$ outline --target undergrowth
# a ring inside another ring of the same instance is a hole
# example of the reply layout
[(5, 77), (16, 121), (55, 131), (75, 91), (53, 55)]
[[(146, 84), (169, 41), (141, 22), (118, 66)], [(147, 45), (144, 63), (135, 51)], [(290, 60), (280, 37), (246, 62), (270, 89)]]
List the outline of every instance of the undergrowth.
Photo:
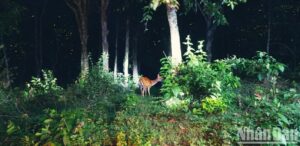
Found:
[[(115, 145), (119, 146), (162, 145), (236, 145), (242, 139), (238, 134), (239, 129), (245, 127), (255, 129), (260, 128), (267, 129), (271, 128), (288, 129), (295, 129), (299, 131), (300, 125), (300, 100), (299, 85), (295, 82), (282, 78), (281, 74), (286, 70), (286, 66), (264, 52), (257, 52), (256, 56), (250, 59), (233, 57), (219, 60), (209, 63), (206, 59), (206, 53), (202, 50), (203, 42), (199, 42), (197, 49), (194, 49), (189, 37), (186, 39), (187, 51), (184, 55), (186, 60), (174, 67), (170, 58), (162, 58), (161, 74), (164, 79), (160, 91), (162, 96), (156, 97), (149, 96), (143, 97), (139, 96), (131, 84), (126, 84), (123, 75), (115, 78), (112, 73), (103, 70), (101, 66), (102, 60), (92, 66), (88, 74), (66, 88), (62, 88), (56, 83), (56, 79), (52, 72), (45, 70), (41, 78), (33, 78), (27, 85), (25, 89), (14, 88), (14, 89), (0, 88), (0, 145)], [(272, 136), (282, 144), (287, 144), (288, 140), (281, 134), (272, 132)]]

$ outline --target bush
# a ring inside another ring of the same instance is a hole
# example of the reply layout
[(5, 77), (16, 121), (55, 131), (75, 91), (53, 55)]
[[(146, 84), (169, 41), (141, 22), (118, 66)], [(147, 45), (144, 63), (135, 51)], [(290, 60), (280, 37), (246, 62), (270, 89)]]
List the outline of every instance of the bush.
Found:
[(219, 113), (219, 112), (223, 113), (227, 107), (227, 106), (223, 101), (221, 97), (207, 97), (201, 101), (203, 110), (209, 113), (215, 113), (213, 112)]
[(85, 78), (79, 79), (75, 85), (69, 87), (66, 92), (64, 96), (65, 96), (66, 102), (70, 102), (74, 104), (74, 107), (81, 107), (88, 108), (94, 112), (101, 114), (106, 118), (113, 120), (116, 111), (120, 108), (121, 104), (125, 101), (125, 97), (133, 92), (132, 86), (130, 86), (124, 87), (124, 77), (120, 74), (117, 79), (115, 79), (112, 72), (103, 71), (101, 58), (95, 65), (91, 66), (89, 71)]
[(32, 77), (32, 79), (29, 84), (28, 82), (26, 85), (25, 94), (25, 96), (31, 98), (29, 97), (34, 97), (42, 95), (50, 94), (54, 94), (62, 90), (62, 87), (58, 86), (56, 81), (58, 80), (54, 77), (54, 76), (52, 71), (48, 70), (42, 70), (42, 78), (40, 78)]
[[(9, 106), (11, 102), (9, 102), (11, 101), (7, 98), (6, 93), (1, 87), (0, 89), (0, 115), (5, 115), (8, 110), (9, 112), (10, 107), (11, 106)], [(5, 122), (4, 118), (1, 117), (0, 120), (0, 141), (3, 140), (3, 136), (7, 134), (5, 132), (6, 130), (5, 126)]]
[[(61, 108), (62, 104), (61, 99), (64, 89), (57, 84), (57, 80), (54, 76), (52, 71), (48, 70), (42, 70), (42, 76), (41, 78), (33, 77), (32, 78), (30, 82), (26, 84), (25, 91), (24, 89), (23, 94), (19, 100), (20, 100), (22, 104), (24, 109), (28, 110), (28, 112), (33, 113), (41, 113), (42, 110), (46, 108), (57, 108), (55, 109)], [(36, 105), (34, 106), (31, 105)]]
[(6, 145), (8, 144), (4, 144), (8, 142), (13, 143), (17, 138), (20, 134), (20, 131), (21, 127), (19, 126), (19, 122), (26, 123), (26, 118), (29, 116), (22, 111), (24, 111), (23, 107), (24, 103), (18, 98), (21, 94), (20, 93), (22, 92), (17, 89), (0, 89), (0, 145)]
[(189, 35), (185, 44), (187, 45), (187, 52), (183, 55), (187, 58), (183, 63), (178, 66), (173, 66), (169, 58), (162, 59), (162, 64), (161, 73), (164, 79), (164, 82), (161, 90), (165, 98), (176, 98), (191, 99), (191, 101), (201, 102), (203, 98), (211, 96), (219, 97), (223, 97), (222, 100), (226, 100), (225, 102), (230, 102), (235, 95), (235, 89), (240, 85), (238, 77), (234, 76), (231, 70), (231, 66), (227, 65), (223, 60), (218, 60), (214, 63), (210, 63), (206, 61), (206, 52), (202, 51), (203, 43), (202, 41), (199, 42), (198, 49), (194, 51)]
[(256, 56), (251, 59), (240, 58), (236, 58), (235, 56), (229, 59), (225, 59), (224, 62), (225, 62), (230, 66), (231, 66), (233, 70), (238, 76), (246, 78), (251, 78), (255, 77), (260, 81), (264, 81), (262, 80), (269, 81), (276, 80), (280, 73), (284, 72), (285, 68), (285, 65), (277, 61), (276, 59), (264, 52), (260, 52), (258, 51)]
[(97, 115), (85, 109), (79, 108), (78, 109), (66, 110), (59, 112), (53, 109), (48, 109), (44, 110), (44, 115), (39, 116), (34, 122), (29, 122), (30, 124), (25, 125), (20, 123), (17, 126), (17, 122), (8, 121), (7, 129), (7, 139), (1, 144), (27, 145), (45, 145), (49, 144), (60, 145), (101, 145), (110, 140), (109, 139), (109, 135), (107, 121), (103, 120), (100, 115)]
[[(133, 94), (130, 87), (125, 88), (121, 83), (122, 77), (115, 80), (112, 73), (104, 71), (99, 64), (92, 66), (88, 74), (66, 89), (63, 89), (56, 84), (56, 80), (51, 71), (43, 71), (43, 78), (33, 78), (24, 91), (19, 93), (24, 93), (19, 96), (18, 91), (11, 100), (6, 101), (7, 98), (1, 98), (5, 103), (9, 102), (13, 110), (11, 112), (16, 111), (14, 116), (5, 109), (5, 114), (9, 113), (8, 116), (16, 118), (7, 118), (1, 121), (1, 130), (8, 131), (4, 133), (1, 132), (0, 145), (56, 145), (111, 145), (110, 126), (115, 117), (116, 113), (121, 107), (126, 98), (127, 94)], [(0, 107), (0, 113), (2, 113), (2, 107)], [(19, 112), (16, 108), (20, 108)]]

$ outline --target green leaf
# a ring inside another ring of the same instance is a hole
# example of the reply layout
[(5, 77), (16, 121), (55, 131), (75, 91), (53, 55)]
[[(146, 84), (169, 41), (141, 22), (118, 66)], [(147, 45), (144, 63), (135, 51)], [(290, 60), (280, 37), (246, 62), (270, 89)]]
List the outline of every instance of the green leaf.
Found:
[(47, 119), (43, 121), (45, 122), (43, 123), (48, 124), (50, 123), (54, 120), (50, 119)]
[(232, 10), (235, 8), (235, 2), (230, 2), (229, 4)]
[(9, 135), (13, 134), (14, 133), (18, 130), (18, 126), (17, 128), (14, 123), (11, 121), (9, 121), (9, 123), (7, 127), (6, 133)]
[(281, 121), (288, 125), (290, 124), (290, 123), (286, 116), (282, 115), (283, 114), (278, 113), (278, 116)]
[(284, 72), (285, 68), (281, 63), (279, 66), (278, 64), (278, 69), (282, 72)]
[(182, 90), (178, 87), (174, 87), (172, 90), (174, 96), (177, 97), (178, 95), (181, 91)]
[(70, 140), (68, 136), (66, 135), (63, 136), (63, 141), (64, 145), (70, 145)]
[(9, 136), (10, 135), (14, 133), (15, 131), (16, 133), (16, 128), (14, 127), (10, 127), (12, 128), (8, 128), (6, 132)]
[(263, 80), (263, 76), (260, 72), (258, 75), (259, 76), (257, 76), (259, 81), (262, 81)]
[(39, 132), (38, 132), (34, 134), (36, 135), (34, 136), (41, 136), (43, 134)]
[(156, 10), (157, 8), (160, 4), (160, 0), (152, 0), (150, 6), (153, 10)]

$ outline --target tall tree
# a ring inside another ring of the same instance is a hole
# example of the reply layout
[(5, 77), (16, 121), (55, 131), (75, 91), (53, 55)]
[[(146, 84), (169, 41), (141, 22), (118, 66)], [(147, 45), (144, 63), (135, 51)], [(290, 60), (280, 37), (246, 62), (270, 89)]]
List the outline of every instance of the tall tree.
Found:
[(126, 26), (125, 41), (125, 51), (123, 63), (123, 71), (125, 79), (125, 86), (129, 85), (128, 84), (129, 76), (129, 49), (130, 45), (129, 47), (130, 43), (129, 45), (130, 41), (130, 21), (129, 16), (127, 16), (126, 21)]
[(132, 65), (132, 78), (135, 85), (138, 86), (139, 78), (139, 74), (138, 57), (139, 43), (141, 40), (142, 35), (141, 34), (143, 31), (144, 27), (140, 22), (141, 17), (143, 17), (142, 14), (143, 14), (141, 10), (140, 12), (139, 9), (142, 5), (144, 5), (143, 1), (138, 0), (134, 0), (135, 3), (138, 3), (135, 5), (131, 5), (131, 9), (135, 10), (134, 13), (131, 13), (132, 18), (131, 20), (132, 24), (131, 27), (135, 29), (134, 30), (132, 33), (131, 47)]
[(107, 25), (107, 13), (109, 4), (109, 0), (100, 0), (101, 2), (101, 31), (102, 41), (102, 45), (103, 65), (104, 70), (108, 71), (109, 69), (109, 45), (107, 39), (108, 33), (109, 33)]
[(6, 38), (12, 35), (15, 35), (18, 30), (18, 29), (21, 13), (24, 9), (14, 0), (1, 0), (0, 3), (0, 52), (1, 56), (0, 57), (0, 86), (4, 87), (8, 87), (12, 84), (12, 80), (11, 78), (12, 74), (10, 71), (11, 65), (10, 67), (9, 61), (9, 57), (7, 52), (8, 52), (6, 44), (5, 39)]
[(89, 68), (88, 57), (88, 50), (87, 46), (88, 34), (88, 24), (87, 26), (88, 20), (88, 1), (90, 0), (65, 0), (65, 1), (68, 6), (73, 12), (75, 16), (76, 21), (78, 26), (79, 36), (80, 34), (81, 52), (81, 75), (84, 76), (88, 73)]
[(217, 4), (213, 2), (209, 1), (204, 1), (200, 6), (199, 4), (199, 8), (202, 15), (203, 16), (206, 23), (206, 34), (205, 49), (207, 53), (207, 59), (210, 63), (212, 59), (212, 52), (214, 37), (215, 32), (218, 25), (222, 25), (227, 24), (227, 22), (224, 15), (221, 13), (222, 9), (222, 5), (219, 3)]
[(39, 77), (41, 75), (41, 71), (43, 66), (43, 20), (46, 9), (48, 2), (48, 0), (43, 0), (41, 5), (42, 5), (40, 10), (39, 8), (35, 10), (34, 25), (35, 46), (35, 55), (36, 71), (36, 75)]
[(163, 4), (167, 5), (166, 6), (166, 9), (169, 26), (170, 32), (171, 53), (172, 61), (173, 65), (175, 65), (175, 66), (182, 62), (181, 45), (180, 41), (180, 37), (177, 19), (177, 13), (176, 13), (179, 4), (177, 0), (152, 0), (151, 3), (151, 8), (155, 10), (156, 10), (157, 7)]
[[(118, 69), (118, 46), (119, 32), (119, 24), (117, 20), (116, 26), (116, 30), (115, 43), (115, 53), (114, 58), (115, 56), (114, 61), (114, 72), (113, 70), (114, 74), (114, 79), (118, 78), (117, 77)], [(116, 17), (117, 19), (118, 21), (118, 17)]]
[(270, 49), (271, 33), (271, 29), (272, 13), (272, 4), (271, 0), (268, 0), (268, 5), (267, 16), (268, 20), (267, 29), (267, 37), (266, 50), (268, 54), (270, 53)]
[(180, 37), (177, 20), (176, 7), (176, 5), (168, 3), (166, 6), (167, 8), (167, 15), (169, 24), (171, 41), (171, 54), (173, 59), (173, 64), (176, 65), (182, 62), (181, 46), (180, 42)]
[(138, 55), (137, 57), (138, 53), (138, 36), (136, 32), (134, 35), (133, 41), (132, 58), (132, 67), (133, 65), (132, 72), (133, 80), (136, 85), (138, 85), (139, 74), (138, 67), (138, 61), (137, 59)]
[(205, 49), (207, 53), (207, 59), (210, 63), (212, 59), (212, 54), (214, 37), (216, 30), (219, 25), (223, 25), (228, 24), (227, 20), (223, 12), (223, 10), (224, 6), (228, 6), (232, 9), (241, 2), (246, 2), (246, 0), (184, 0), (184, 5), (187, 10), (193, 10), (196, 12), (200, 11), (202, 16), (204, 19), (206, 23), (206, 32)]

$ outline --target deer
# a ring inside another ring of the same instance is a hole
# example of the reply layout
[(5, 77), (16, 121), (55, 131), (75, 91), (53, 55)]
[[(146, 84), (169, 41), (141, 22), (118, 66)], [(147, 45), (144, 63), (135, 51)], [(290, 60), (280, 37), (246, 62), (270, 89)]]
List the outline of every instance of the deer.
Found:
[(139, 78), (139, 85), (142, 97), (143, 95), (144, 97), (145, 93), (149, 92), (148, 93), (149, 97), (150, 95), (150, 91), (151, 87), (158, 83), (159, 82), (163, 81), (162, 80), (161, 76), (158, 74), (157, 73), (157, 78), (154, 80), (152, 80), (145, 76)]

